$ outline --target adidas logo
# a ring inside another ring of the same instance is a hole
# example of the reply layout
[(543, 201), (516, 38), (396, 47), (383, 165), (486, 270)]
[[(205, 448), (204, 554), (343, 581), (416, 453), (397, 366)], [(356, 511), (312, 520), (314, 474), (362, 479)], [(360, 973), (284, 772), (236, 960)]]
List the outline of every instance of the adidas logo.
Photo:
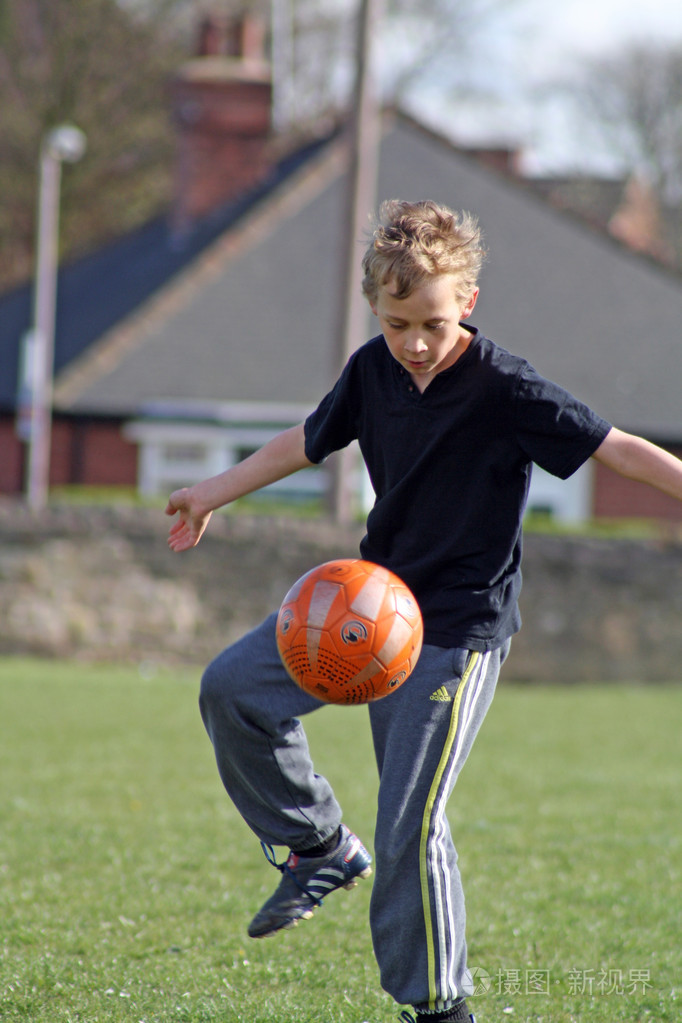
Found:
[(444, 685), (431, 694), (430, 700), (438, 702), (452, 702), (452, 696), (448, 692)]

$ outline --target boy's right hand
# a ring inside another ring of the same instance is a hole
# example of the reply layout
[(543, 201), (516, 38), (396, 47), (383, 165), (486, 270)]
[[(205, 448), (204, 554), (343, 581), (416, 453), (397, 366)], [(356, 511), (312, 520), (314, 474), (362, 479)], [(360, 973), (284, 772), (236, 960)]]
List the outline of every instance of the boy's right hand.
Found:
[(193, 496), (191, 488), (182, 488), (173, 492), (170, 496), (164, 513), (172, 517), (176, 512), (180, 516), (170, 527), (168, 539), (168, 545), (175, 552), (181, 552), (197, 545), (207, 526), (212, 513), (199, 510)]

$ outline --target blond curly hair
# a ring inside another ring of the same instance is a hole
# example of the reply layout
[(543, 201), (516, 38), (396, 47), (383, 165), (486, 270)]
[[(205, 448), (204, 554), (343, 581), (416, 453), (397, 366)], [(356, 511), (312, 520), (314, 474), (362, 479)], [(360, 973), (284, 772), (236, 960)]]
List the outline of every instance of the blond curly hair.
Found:
[(465, 301), (473, 294), (485, 256), (481, 232), (476, 217), (467, 212), (456, 212), (443, 205), (430, 200), (415, 202), (388, 200), (381, 205), (371, 242), (362, 260), (364, 275), (362, 290), (371, 303), (376, 302), (380, 288), (391, 282), (393, 295), (397, 298), (405, 298), (428, 278), (449, 273), (455, 278), (457, 298)]

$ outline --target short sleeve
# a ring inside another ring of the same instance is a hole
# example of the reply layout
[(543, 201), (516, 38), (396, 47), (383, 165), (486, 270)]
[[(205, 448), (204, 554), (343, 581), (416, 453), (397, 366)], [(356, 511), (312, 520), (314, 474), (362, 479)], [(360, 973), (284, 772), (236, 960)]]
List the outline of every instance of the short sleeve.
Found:
[(515, 419), (518, 443), (528, 458), (550, 474), (565, 480), (591, 457), (610, 431), (611, 425), (582, 402), (558, 385), (541, 377), (527, 362), (517, 377), (515, 400)]
[(343, 449), (357, 437), (357, 416), (356, 407), (358, 399), (355, 377), (355, 359), (351, 358), (334, 387), (322, 400), (315, 411), (311, 413), (304, 423), (305, 453), (308, 460), (315, 464), (322, 463), (332, 452)]

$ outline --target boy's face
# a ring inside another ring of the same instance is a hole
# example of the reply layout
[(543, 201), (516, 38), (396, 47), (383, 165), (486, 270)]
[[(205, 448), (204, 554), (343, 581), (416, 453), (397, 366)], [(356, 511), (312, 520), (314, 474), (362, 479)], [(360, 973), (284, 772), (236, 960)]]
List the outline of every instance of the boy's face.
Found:
[(460, 325), (460, 321), (467, 318), (472, 312), (478, 296), (478, 288), (466, 301), (457, 297), (457, 282), (453, 275), (443, 274), (429, 279), (412, 291), (407, 297), (398, 300), (392, 292), (392, 281), (381, 287), (375, 303), (369, 302), (372, 310), (379, 320), (389, 350), (398, 363), (408, 371), (419, 390), (423, 392), (438, 373), (452, 366), (468, 346), (472, 334)]

